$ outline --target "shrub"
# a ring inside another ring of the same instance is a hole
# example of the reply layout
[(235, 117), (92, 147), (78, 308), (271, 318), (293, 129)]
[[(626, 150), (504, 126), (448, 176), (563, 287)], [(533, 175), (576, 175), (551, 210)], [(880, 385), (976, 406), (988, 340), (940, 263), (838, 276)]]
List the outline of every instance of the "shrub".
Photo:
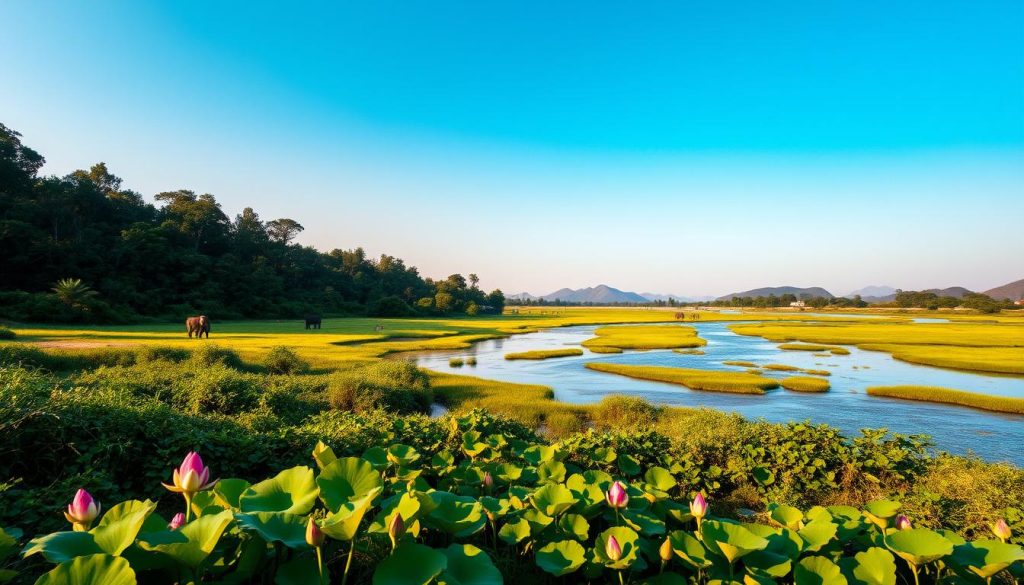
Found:
[(282, 346), (278, 346), (271, 349), (264, 360), (264, 364), (270, 374), (287, 375), (296, 374), (305, 371), (308, 367), (308, 363), (297, 356), (293, 351), (286, 347)]
[(383, 317), (404, 317), (413, 313), (412, 308), (403, 300), (399, 297), (395, 296), (386, 296), (370, 303), (368, 307), (368, 313), (370, 316)]
[(597, 427), (607, 429), (650, 428), (657, 422), (662, 409), (653, 405), (641, 398), (632, 397), (621, 395), (611, 395), (603, 398), (594, 408), (592, 412), (592, 420)]
[(215, 344), (205, 343), (200, 343), (191, 353), (191, 361), (200, 366), (211, 366), (217, 364), (223, 364), (238, 369), (244, 368), (244, 363), (235, 351)]
[(463, 358), (458, 358), (454, 357), (449, 359), (449, 366), (454, 368), (458, 368), (463, 366), (465, 362), (464, 362)]
[(434, 401), (428, 376), (409, 362), (384, 360), (352, 371), (336, 373), (330, 376), (327, 389), (329, 403), (334, 409), (362, 412), (377, 409), (385, 409), (399, 414), (420, 413), (428, 413), (431, 405)]

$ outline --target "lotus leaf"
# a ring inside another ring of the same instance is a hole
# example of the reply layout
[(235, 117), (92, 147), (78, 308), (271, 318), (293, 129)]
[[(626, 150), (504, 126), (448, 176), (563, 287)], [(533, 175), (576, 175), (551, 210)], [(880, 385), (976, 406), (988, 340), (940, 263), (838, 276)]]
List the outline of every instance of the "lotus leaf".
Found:
[(318, 492), (312, 469), (304, 466), (298, 466), (281, 472), (273, 478), (262, 481), (245, 490), (239, 500), (239, 510), (244, 513), (261, 512), (286, 512), (294, 514), (307, 514), (315, 504)]
[(536, 552), (536, 564), (545, 571), (557, 577), (571, 573), (579, 569), (586, 560), (586, 551), (580, 543), (574, 540), (565, 540), (549, 543)]

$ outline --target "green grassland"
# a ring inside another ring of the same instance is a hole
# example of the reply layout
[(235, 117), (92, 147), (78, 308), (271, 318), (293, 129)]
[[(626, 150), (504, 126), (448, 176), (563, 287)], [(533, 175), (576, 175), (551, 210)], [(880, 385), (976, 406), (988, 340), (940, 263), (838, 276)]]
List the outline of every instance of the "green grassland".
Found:
[(807, 376), (792, 376), (783, 379), (779, 382), (782, 387), (788, 390), (802, 392), (825, 392), (829, 390), (830, 386), (829, 380)]
[(778, 387), (778, 382), (773, 379), (744, 372), (724, 372), (698, 369), (651, 366), (643, 366), (592, 362), (585, 364), (587, 368), (597, 371), (616, 374), (634, 378), (671, 383), (685, 386), (693, 390), (746, 394), (764, 394), (764, 392)]
[[(987, 319), (976, 316), (949, 316), (951, 323), (914, 323), (872, 320), (868, 323), (766, 323), (730, 325), (730, 329), (741, 335), (759, 336), (775, 342), (785, 342), (779, 348), (820, 351), (833, 344), (854, 345), (862, 349), (889, 352), (894, 358), (921, 364), (956, 369), (1015, 374), (1024, 373), (1024, 319), (1014, 316), (999, 316)], [(795, 340), (819, 345), (789, 343)]]
[(504, 359), (509, 360), (541, 360), (553, 358), (583, 355), (583, 350), (575, 348), (567, 348), (565, 349), (543, 350), (534, 350), (521, 352), (517, 352), (505, 354)]
[(582, 346), (589, 348), (612, 348), (622, 350), (637, 350), (695, 348), (706, 345), (706, 341), (697, 336), (697, 332), (693, 327), (672, 325), (644, 325), (640, 326), (628, 326), (602, 327), (595, 330), (596, 337), (583, 341)]
[(900, 386), (889, 386), (869, 387), (866, 391), (869, 395), (957, 405), (998, 412), (1017, 414), (1024, 414), (1024, 399), (1018, 398), (988, 395), (965, 391), (938, 387), (904, 385)]

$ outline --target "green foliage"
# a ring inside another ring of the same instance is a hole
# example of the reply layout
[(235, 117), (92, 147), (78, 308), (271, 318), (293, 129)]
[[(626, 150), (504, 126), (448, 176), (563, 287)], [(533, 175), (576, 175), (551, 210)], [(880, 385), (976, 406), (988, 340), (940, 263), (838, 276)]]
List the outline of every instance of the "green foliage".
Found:
[(278, 346), (272, 348), (264, 360), (264, 365), (271, 374), (276, 374), (285, 375), (296, 374), (304, 371), (308, 368), (308, 364), (287, 347)]
[(617, 429), (632, 429), (636, 428), (649, 429), (654, 425), (660, 415), (661, 409), (640, 398), (618, 395), (611, 395), (603, 398), (593, 409), (591, 419), (597, 427), (610, 430)]
[(333, 408), (361, 412), (381, 408), (400, 414), (428, 413), (433, 400), (429, 377), (409, 362), (386, 360), (353, 370), (331, 374), (327, 386), (328, 400)]
[(17, 337), (16, 333), (6, 326), (0, 325), (0, 340), (13, 340)]

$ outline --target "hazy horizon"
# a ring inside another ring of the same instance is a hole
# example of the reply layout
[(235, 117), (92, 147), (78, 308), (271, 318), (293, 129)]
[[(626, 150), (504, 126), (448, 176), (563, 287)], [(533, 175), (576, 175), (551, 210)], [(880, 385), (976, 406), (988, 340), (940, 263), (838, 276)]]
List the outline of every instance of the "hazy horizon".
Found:
[(363, 247), (370, 255), (396, 255), (428, 277), (477, 273), (484, 288), (536, 294), (606, 284), (626, 291), (715, 296), (763, 286), (822, 286), (837, 296), (873, 284), (913, 290), (961, 286), (980, 291), (1024, 278), (1024, 50), (1024, 5), (1012, 2), (890, 6), (880, 15), (857, 3), (804, 3), (783, 14), (759, 4), (691, 7), (667, 3), (644, 7), (527, 3), (512, 9), (468, 3), (404, 7), (319, 5), (292, 13), (254, 2), (244, 11), (192, 2), (148, 6), (114, 1), (78, 5), (47, 1), (0, 4), (0, 16), (12, 25), (0, 42), (9, 60), (0, 89), (0, 120), (48, 159), (42, 172), (62, 175), (101, 161), (129, 187), (145, 195), (182, 188), (215, 194), (230, 217), (251, 205), (265, 219), (291, 216), (307, 228), (296, 241), (322, 249)]

